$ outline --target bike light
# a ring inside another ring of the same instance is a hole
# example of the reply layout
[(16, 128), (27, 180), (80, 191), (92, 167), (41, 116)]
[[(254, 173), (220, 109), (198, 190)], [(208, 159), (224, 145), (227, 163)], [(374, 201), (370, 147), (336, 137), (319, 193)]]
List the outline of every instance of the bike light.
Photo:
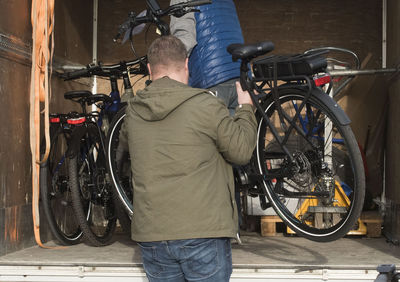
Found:
[(85, 117), (82, 117), (78, 118), (72, 118), (67, 120), (67, 123), (73, 125), (81, 124), (85, 122), (86, 120), (86, 118)]
[(326, 75), (318, 77), (314, 77), (314, 79), (313, 79), (315, 83), (315, 84), (317, 87), (327, 84), (331, 81), (331, 77), (329, 75)]
[(58, 117), (53, 117), (49, 119), (50, 123), (60, 123), (60, 118)]

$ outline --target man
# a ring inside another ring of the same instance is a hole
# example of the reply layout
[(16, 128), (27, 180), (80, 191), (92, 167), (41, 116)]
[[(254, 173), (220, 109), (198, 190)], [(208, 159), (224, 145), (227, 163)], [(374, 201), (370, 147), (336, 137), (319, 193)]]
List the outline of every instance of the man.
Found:
[(174, 36), (163, 36), (153, 41), (148, 51), (148, 66), (152, 83), (130, 100), (127, 108), (124, 129), (127, 134), (131, 159), (134, 194), (133, 204), (134, 208), (132, 223), (132, 239), (138, 242), (142, 252), (143, 264), (149, 281), (229, 281), (232, 269), (230, 238), (235, 237), (237, 230), (237, 210), (234, 193), (234, 182), (231, 163), (244, 164), (248, 162), (256, 144), (256, 123), (251, 100), (247, 92), (242, 91), (239, 84), (237, 93), (239, 104), (234, 117), (230, 116), (226, 106), (209, 92), (201, 89), (192, 88), (187, 85), (189, 76), (187, 53), (182, 42)]
[[(179, 38), (185, 45), (190, 56), (189, 61), (189, 70), (190, 74), (189, 85), (195, 87), (206, 88), (214, 92), (218, 97), (224, 101), (232, 116), (238, 103), (236, 93), (236, 82), (240, 75), (240, 62), (233, 62), (231, 57), (225, 48), (233, 43), (243, 43), (244, 41), (239, 20), (237, 14), (235, 5), (232, 0), (213, 0), (211, 4), (202, 5), (198, 7), (200, 12), (193, 13), (189, 13), (180, 18), (172, 17), (170, 23), (171, 34)], [(171, 5), (183, 2), (187, 2), (187, 0), (170, 0)]]

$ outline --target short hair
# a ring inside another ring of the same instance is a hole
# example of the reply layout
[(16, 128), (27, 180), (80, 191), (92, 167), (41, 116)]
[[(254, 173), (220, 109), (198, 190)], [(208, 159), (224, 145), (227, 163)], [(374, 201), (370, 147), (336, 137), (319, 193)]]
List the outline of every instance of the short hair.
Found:
[(170, 35), (166, 36), (162, 36), (153, 41), (150, 46), (147, 54), (148, 62), (153, 71), (153, 72), (157, 72), (161, 68), (167, 68), (165, 69), (174, 68), (179, 69), (183, 67), (187, 56), (187, 52), (184, 44), (177, 37)]

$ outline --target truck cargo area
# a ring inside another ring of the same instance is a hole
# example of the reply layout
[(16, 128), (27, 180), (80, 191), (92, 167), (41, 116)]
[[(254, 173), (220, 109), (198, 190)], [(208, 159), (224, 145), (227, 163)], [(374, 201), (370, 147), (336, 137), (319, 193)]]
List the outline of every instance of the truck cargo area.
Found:
[[(377, 277), (376, 267), (380, 264), (400, 264), (400, 255), (398, 248), (386, 242), (385, 238), (370, 238), (349, 236), (330, 243), (321, 243), (313, 242), (297, 236), (285, 236), (263, 237), (253, 231), (241, 235), (242, 245), (232, 240), (233, 264), (234, 268), (231, 281), (372, 281)], [(45, 249), (35, 246), (0, 257), (0, 281), (115, 281), (147, 281), (142, 267), (139, 247), (125, 235), (118, 234), (110, 245), (105, 247), (92, 247), (84, 243), (63, 248), (50, 241), (47, 246), (56, 248)]]

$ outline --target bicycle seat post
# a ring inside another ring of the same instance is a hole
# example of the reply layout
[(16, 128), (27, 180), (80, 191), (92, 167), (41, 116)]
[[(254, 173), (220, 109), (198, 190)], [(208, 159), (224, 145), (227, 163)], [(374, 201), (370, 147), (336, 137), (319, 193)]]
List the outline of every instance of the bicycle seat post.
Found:
[(249, 67), (250, 59), (244, 58), (243, 58), (241, 63), (240, 70), (240, 83), (243, 90), (248, 92), (252, 100), (254, 107), (261, 113), (263, 113), (263, 110), (254, 91), (254, 83), (249, 76)]
[(122, 76), (124, 87), (124, 96), (123, 100), (126, 101), (130, 98), (133, 97), (133, 91), (131, 81), (130, 82), (129, 72), (126, 65), (124, 63), (124, 69), (122, 72)]
[[(132, 87), (129, 76), (128, 70), (126, 69), (122, 72), (123, 84), (124, 82), (124, 88), (125, 90), (130, 89), (132, 89)], [(125, 67), (126, 68), (126, 65)]]
[(82, 110), (82, 111), (85, 115), (87, 113), (86, 104), (86, 99), (82, 98), (83, 99), (80, 99), (79, 103), (80, 103)]

